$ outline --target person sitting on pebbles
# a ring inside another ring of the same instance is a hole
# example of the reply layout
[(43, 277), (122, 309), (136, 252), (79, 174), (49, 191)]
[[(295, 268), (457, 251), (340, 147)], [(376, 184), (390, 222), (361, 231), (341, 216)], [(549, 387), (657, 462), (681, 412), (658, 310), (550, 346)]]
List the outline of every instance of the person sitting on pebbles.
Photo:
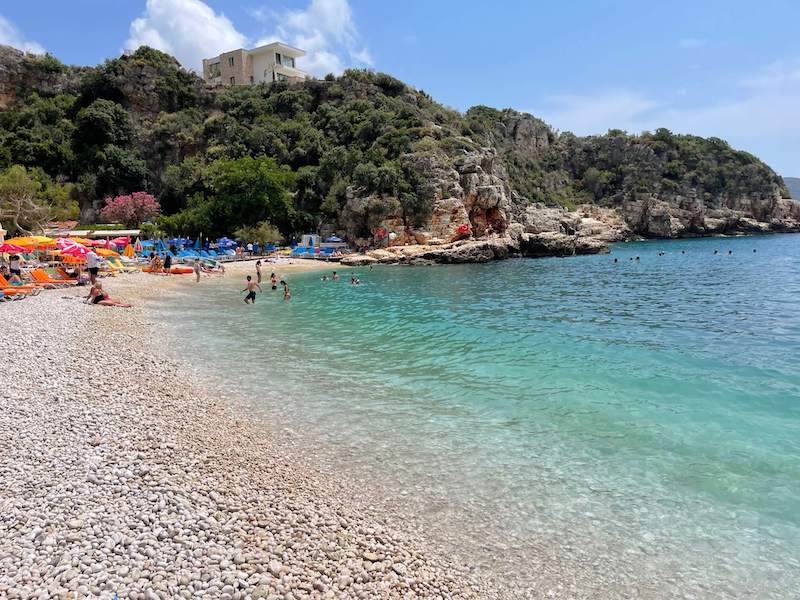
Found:
[(90, 289), (89, 294), (86, 299), (89, 304), (97, 304), (105, 306), (111, 306), (127, 308), (132, 308), (131, 304), (122, 302), (112, 298), (103, 290), (102, 285), (98, 280)]

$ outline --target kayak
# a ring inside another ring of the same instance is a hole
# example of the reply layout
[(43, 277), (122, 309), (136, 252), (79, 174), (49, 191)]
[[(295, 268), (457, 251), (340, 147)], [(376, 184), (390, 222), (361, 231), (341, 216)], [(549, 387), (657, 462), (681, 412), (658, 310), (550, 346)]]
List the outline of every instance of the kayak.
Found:
[[(175, 266), (170, 269), (170, 274), (189, 274), (193, 273), (193, 267), (179, 267)], [(152, 272), (152, 268), (148, 266), (148, 267), (141, 268), (143, 272)]]

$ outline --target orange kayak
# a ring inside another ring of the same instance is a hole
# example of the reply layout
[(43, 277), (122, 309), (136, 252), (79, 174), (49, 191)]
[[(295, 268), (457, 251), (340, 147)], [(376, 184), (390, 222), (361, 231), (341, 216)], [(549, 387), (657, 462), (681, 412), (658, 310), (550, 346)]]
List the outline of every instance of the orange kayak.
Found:
[[(193, 267), (179, 267), (175, 266), (170, 269), (170, 274), (189, 274), (193, 273)], [(141, 268), (143, 272), (152, 272), (152, 268), (148, 266), (148, 267)]]

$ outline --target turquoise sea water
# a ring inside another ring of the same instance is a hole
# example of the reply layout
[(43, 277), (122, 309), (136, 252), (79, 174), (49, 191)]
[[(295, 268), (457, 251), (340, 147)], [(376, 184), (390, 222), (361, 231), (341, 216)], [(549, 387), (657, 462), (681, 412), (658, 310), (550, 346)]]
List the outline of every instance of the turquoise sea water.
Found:
[(357, 269), (363, 285), (349, 286), (349, 268), (339, 282), (321, 282), (318, 274), (288, 275), (294, 296), (288, 304), (268, 288), (253, 307), (242, 305), (232, 281), (212, 280), (177, 295), (162, 307), (164, 317), (180, 327), (190, 359), (211, 369), (228, 370), (231, 382), (270, 417), (324, 450), (328, 461), (381, 490), (399, 510), (415, 514), (429, 531), (487, 569), (537, 591), (573, 572), (579, 597), (800, 598), (800, 236), (781, 236), (634, 243), (615, 246), (612, 255), (563, 259), (513, 260), (485, 265)]

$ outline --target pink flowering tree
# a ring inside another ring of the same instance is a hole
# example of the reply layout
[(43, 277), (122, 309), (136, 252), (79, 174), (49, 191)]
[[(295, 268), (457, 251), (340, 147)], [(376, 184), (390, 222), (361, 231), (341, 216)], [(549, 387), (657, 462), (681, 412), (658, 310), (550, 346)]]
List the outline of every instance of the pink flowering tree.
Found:
[(124, 195), (106, 199), (106, 204), (100, 213), (103, 220), (109, 222), (121, 223), (133, 227), (158, 216), (161, 212), (161, 208), (154, 196), (145, 192), (135, 192), (129, 195)]

